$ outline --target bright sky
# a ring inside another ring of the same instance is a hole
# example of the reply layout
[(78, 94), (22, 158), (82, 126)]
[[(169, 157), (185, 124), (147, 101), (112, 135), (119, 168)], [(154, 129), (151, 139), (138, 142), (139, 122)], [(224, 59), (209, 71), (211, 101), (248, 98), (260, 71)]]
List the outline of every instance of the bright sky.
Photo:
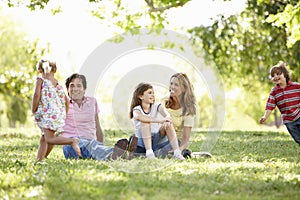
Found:
[[(87, 0), (66, 0), (62, 1), (58, 0), (51, 0), (46, 9), (32, 12), (25, 8), (14, 8), (4, 9), (4, 12), (12, 15), (23, 24), (25, 29), (32, 38), (39, 38), (42, 44), (50, 43), (53, 55), (58, 63), (60, 63), (72, 72), (77, 71), (90, 53), (99, 45), (104, 41), (114, 36), (116, 29), (107, 26), (100, 23), (96, 17), (92, 17), (88, 11), (91, 5)], [(168, 14), (170, 23), (168, 29), (184, 27), (190, 28), (201, 24), (206, 25), (210, 23), (212, 18), (219, 14), (231, 14), (242, 11), (245, 6), (245, 0), (234, 0), (225, 2), (222, 0), (194, 0), (180, 8), (168, 10)], [(48, 8), (53, 8), (57, 3), (61, 5), (63, 12), (53, 16)], [(139, 2), (144, 3), (142, 0)]]

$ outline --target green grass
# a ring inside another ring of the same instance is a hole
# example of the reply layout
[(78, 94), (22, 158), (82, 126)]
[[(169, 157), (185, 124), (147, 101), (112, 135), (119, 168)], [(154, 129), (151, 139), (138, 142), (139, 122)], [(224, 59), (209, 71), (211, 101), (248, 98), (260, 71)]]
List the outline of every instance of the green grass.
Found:
[[(182, 161), (170, 159), (160, 159), (156, 160), (136, 159), (129, 161), (119, 161), (69, 160), (65, 160), (60, 146), (56, 146), (47, 160), (35, 164), (35, 157), (38, 145), (39, 135), (35, 129), (7, 129), (0, 131), (0, 199), (160, 199), (231, 199), (298, 199), (300, 194), (300, 148), (287, 133), (271, 132), (243, 132), (239, 131), (223, 132), (212, 150), (213, 158), (201, 158)], [(119, 131), (105, 131), (105, 144), (112, 145), (119, 138), (125, 137)], [(207, 132), (196, 132), (193, 137), (193, 141), (190, 147), (194, 151), (198, 151)]]

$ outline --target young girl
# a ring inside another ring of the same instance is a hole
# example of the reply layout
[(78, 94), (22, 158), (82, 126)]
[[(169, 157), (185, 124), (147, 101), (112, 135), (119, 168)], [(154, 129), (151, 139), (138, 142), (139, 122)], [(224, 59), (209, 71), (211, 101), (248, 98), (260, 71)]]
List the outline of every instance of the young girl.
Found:
[[(178, 142), (175, 131), (168, 113), (163, 108), (160, 103), (155, 103), (154, 91), (152, 85), (145, 83), (140, 83), (136, 88), (133, 94), (130, 109), (130, 118), (133, 118), (136, 132), (136, 136), (138, 137), (138, 141), (137, 148), (135, 153), (146, 153), (146, 158), (155, 158), (155, 152), (163, 148), (166, 148), (170, 141), (172, 149), (174, 150), (174, 158), (180, 159), (184, 159), (179, 149)], [(164, 141), (165, 137), (160, 135), (160, 124), (168, 124), (169, 129), (166, 129), (166, 134), (169, 141)], [(157, 116), (159, 112), (163, 117), (162, 119)]]
[(37, 69), (41, 74), (41, 76), (37, 77), (35, 90), (32, 103), (32, 112), (34, 116), (34, 120), (37, 125), (42, 131), (39, 147), (37, 155), (37, 160), (39, 161), (45, 158), (51, 151), (54, 144), (62, 145), (67, 144), (71, 145), (79, 156), (82, 156), (78, 144), (78, 138), (65, 138), (55, 135), (55, 133), (59, 134), (63, 131), (62, 126), (63, 128), (66, 115), (67, 100), (62, 87), (55, 78), (54, 75), (56, 71), (56, 63), (45, 60), (40, 60), (37, 65)]

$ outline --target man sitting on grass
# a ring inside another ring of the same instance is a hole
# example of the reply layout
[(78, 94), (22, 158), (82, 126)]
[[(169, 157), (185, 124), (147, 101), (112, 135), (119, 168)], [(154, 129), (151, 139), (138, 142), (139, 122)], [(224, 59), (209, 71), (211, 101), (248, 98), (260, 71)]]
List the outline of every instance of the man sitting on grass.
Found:
[[(124, 155), (125, 155), (126, 151), (133, 152), (136, 148), (137, 143), (137, 139), (134, 135), (130, 137), (129, 141), (126, 139), (122, 139), (117, 142), (114, 147), (103, 146), (103, 133), (100, 124), (98, 116), (99, 110), (98, 106), (97, 101), (94, 97), (89, 97), (85, 96), (85, 91), (87, 87), (86, 79), (84, 75), (79, 74), (75, 73), (66, 79), (66, 86), (70, 100), (69, 109), (66, 118), (64, 129), (62, 136), (68, 138), (76, 137), (79, 138), (79, 145), (82, 154), (82, 158), (87, 158), (99, 160), (116, 159)], [(66, 144), (63, 148), (64, 157), (68, 159), (73, 158), (78, 158), (78, 157), (72, 146)]]

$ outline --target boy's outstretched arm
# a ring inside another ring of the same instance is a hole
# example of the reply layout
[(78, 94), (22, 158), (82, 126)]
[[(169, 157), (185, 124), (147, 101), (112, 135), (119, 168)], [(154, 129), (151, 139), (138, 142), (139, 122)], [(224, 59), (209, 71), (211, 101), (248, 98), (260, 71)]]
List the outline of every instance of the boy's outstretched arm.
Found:
[(271, 114), (272, 110), (266, 110), (264, 115), (261, 117), (259, 122), (262, 124), (266, 121), (270, 114)]

